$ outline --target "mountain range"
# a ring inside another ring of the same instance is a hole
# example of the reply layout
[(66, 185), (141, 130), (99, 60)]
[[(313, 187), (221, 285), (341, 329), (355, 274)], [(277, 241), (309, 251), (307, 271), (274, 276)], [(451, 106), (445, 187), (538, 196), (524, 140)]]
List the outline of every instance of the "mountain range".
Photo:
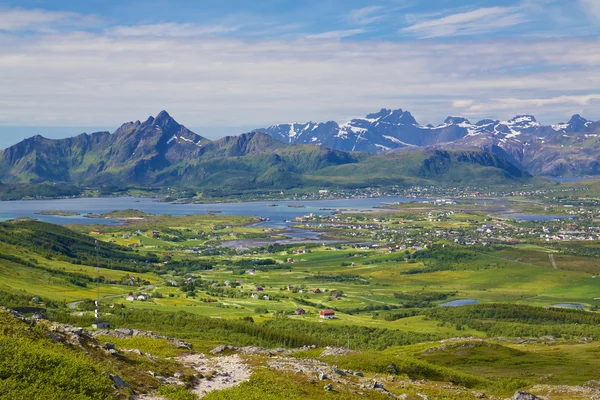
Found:
[[(4, 184), (20, 184), (57, 183), (90, 187), (115, 186), (125, 187), (129, 185), (203, 188), (228, 192), (258, 189), (279, 189), (301, 187), (357, 187), (387, 184), (402, 185), (419, 183), (470, 184), (499, 184), (528, 181), (532, 176), (512, 161), (507, 153), (486, 149), (458, 149), (426, 148), (415, 145), (407, 146), (419, 150), (408, 152), (390, 152), (391, 147), (386, 147), (386, 152), (377, 154), (336, 149), (316, 144), (317, 140), (309, 140), (309, 144), (284, 143), (274, 132), (252, 132), (211, 141), (196, 134), (178, 123), (167, 112), (162, 111), (155, 117), (150, 117), (143, 122), (126, 122), (112, 134), (108, 132), (84, 133), (71, 138), (52, 140), (36, 135), (0, 152), (0, 181)], [(461, 137), (450, 128), (445, 131), (431, 129), (431, 134), (422, 140), (421, 146), (433, 144), (450, 138), (457, 140)], [(385, 119), (390, 127), (413, 121), (409, 113), (392, 111), (386, 118), (383, 111), (369, 119)], [(413, 129), (418, 133), (422, 129), (413, 124)]]
[(382, 109), (378, 112), (340, 124), (333, 121), (284, 124), (254, 130), (253, 132), (264, 132), (285, 143), (292, 144), (315, 144), (343, 151), (377, 153), (431, 149), (472, 149), (477, 148), (503, 155), (516, 165), (524, 168), (534, 175), (561, 176), (595, 175), (600, 174), (600, 122), (589, 121), (576, 114), (568, 122), (547, 126), (540, 124), (532, 115), (519, 115), (507, 121), (486, 119), (473, 123), (463, 117), (449, 117), (439, 126), (420, 125), (409, 111)]

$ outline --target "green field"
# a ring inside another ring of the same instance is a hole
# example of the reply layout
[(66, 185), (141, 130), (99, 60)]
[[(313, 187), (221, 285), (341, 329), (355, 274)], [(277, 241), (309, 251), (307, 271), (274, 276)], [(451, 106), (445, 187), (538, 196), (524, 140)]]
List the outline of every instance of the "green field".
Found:
[[(282, 233), (251, 226), (252, 218), (208, 215), (180, 217), (143, 215), (128, 209), (119, 214), (127, 222), (118, 226), (71, 226), (66, 228), (28, 220), (0, 223), (0, 305), (12, 307), (39, 307), (54, 320), (79, 326), (90, 326), (93, 321), (93, 300), (100, 293), (103, 316), (113, 327), (139, 329), (191, 342), (196, 352), (208, 352), (217, 345), (280, 347), (318, 346), (315, 350), (300, 350), (292, 356), (304, 363), (320, 362), (350, 370), (360, 370), (368, 377), (379, 379), (395, 364), (400, 381), (386, 381), (385, 390), (418, 398), (419, 393), (438, 398), (475, 398), (478, 392), (507, 397), (523, 387), (561, 399), (570, 397), (556, 388), (564, 384), (586, 393), (586, 382), (599, 380), (595, 338), (600, 337), (600, 280), (599, 247), (595, 241), (546, 241), (538, 232), (589, 230), (594, 217), (576, 221), (520, 222), (504, 217), (487, 208), (421, 205), (390, 208), (369, 214), (344, 214), (320, 223), (322, 231), (340, 242), (324, 245), (272, 245), (243, 251), (219, 246), (224, 240), (277, 239)], [(292, 398), (353, 398), (354, 378), (335, 384), (332, 392), (325, 391), (302, 374), (292, 378), (286, 369), (274, 369), (264, 355), (249, 355), (243, 360), (254, 368), (250, 381), (223, 391), (212, 392), (207, 398), (233, 398), (249, 391), (267, 398), (266, 387), (275, 386)], [(171, 340), (148, 337), (118, 338), (103, 335), (99, 339), (122, 348), (151, 353), (168, 367), (187, 352), (172, 346)], [(158, 392), (169, 399), (192, 397), (193, 384), (177, 389), (147, 381), (123, 365), (109, 367), (98, 358), (91, 363), (100, 369), (117, 368), (145, 392)], [(343, 346), (359, 353), (321, 356), (323, 346)], [(472, 299), (480, 304), (458, 307), (439, 307), (443, 302)], [(445, 381), (468, 387), (468, 394), (444, 389)], [(427, 385), (397, 384), (404, 378), (428, 380)], [(335, 309), (335, 319), (319, 319), (320, 310)], [(582, 311), (551, 306), (564, 303), (581, 305)], [(148, 295), (146, 300), (128, 300), (127, 296)], [(377, 242), (379, 246), (356, 245), (352, 242)], [(378, 398), (380, 392), (368, 392), (367, 397)]]

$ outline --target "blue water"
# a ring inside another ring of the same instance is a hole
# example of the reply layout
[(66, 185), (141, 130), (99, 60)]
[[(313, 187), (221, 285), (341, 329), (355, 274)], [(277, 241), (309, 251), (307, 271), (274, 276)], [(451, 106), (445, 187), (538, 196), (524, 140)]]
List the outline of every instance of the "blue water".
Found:
[(555, 304), (551, 306), (554, 307), (558, 307), (569, 308), (580, 309), (584, 309), (584, 306), (581, 304)]
[[(283, 221), (311, 213), (318, 215), (329, 215), (335, 211), (331, 209), (367, 210), (377, 207), (381, 207), (382, 203), (422, 201), (422, 199), (399, 197), (363, 198), (331, 200), (290, 201), (270, 201), (202, 204), (176, 204), (160, 202), (150, 198), (117, 197), (115, 198), (87, 198), (21, 201), (0, 201), (0, 220), (4, 220), (22, 217), (28, 217), (60, 225), (71, 224), (117, 224), (118, 220), (87, 218), (82, 214), (102, 214), (113, 210), (134, 209), (153, 214), (165, 214), (179, 216), (193, 214), (205, 214), (210, 210), (217, 210), (221, 211), (220, 215), (252, 216), (271, 219), (257, 225), (264, 227), (286, 229), (290, 224)], [(35, 212), (55, 210), (78, 212), (82, 215), (74, 216), (39, 215)], [(296, 205), (304, 205), (304, 208), (297, 208), (287, 207), (291, 204)], [(277, 207), (269, 207), (268, 204), (277, 204)], [(325, 207), (329, 210), (320, 210)]]
[(467, 299), (464, 299), (460, 300), (456, 300), (440, 304), (439, 305), (439, 306), (446, 307), (453, 307), (467, 305), (479, 304), (478, 300)]
[(519, 221), (549, 221), (557, 219), (563, 219), (568, 218), (570, 217), (562, 216), (545, 215), (537, 214), (519, 214), (517, 215), (511, 215), (510, 217), (515, 219)]
[(556, 182), (578, 182), (592, 180), (600, 180), (600, 176), (585, 176), (581, 177), (542, 177)]

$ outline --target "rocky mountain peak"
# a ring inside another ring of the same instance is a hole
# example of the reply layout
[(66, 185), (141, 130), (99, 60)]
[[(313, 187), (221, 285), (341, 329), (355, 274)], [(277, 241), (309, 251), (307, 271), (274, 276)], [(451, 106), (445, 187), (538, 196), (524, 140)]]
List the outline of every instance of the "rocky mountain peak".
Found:
[(448, 116), (444, 121), (444, 124), (451, 125), (455, 125), (466, 124), (471, 125), (470, 121), (468, 119), (461, 117)]

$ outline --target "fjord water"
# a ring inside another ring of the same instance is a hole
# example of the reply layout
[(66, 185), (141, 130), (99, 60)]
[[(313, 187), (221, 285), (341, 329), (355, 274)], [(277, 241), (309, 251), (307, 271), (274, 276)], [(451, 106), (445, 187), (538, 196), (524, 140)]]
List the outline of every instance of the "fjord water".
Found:
[[(28, 217), (60, 225), (71, 224), (117, 224), (118, 220), (91, 218), (82, 216), (89, 213), (102, 214), (115, 210), (134, 209), (149, 213), (175, 215), (203, 214), (217, 210), (223, 215), (244, 216), (255, 216), (270, 220), (259, 223), (260, 226), (274, 228), (285, 228), (289, 226), (284, 220), (292, 219), (298, 216), (311, 213), (319, 215), (329, 215), (336, 209), (357, 210), (368, 210), (374, 207), (381, 207), (384, 203), (420, 201), (420, 199), (400, 197), (357, 198), (330, 200), (264, 201), (225, 203), (177, 204), (162, 202), (152, 198), (120, 197), (108, 198), (82, 198), (47, 200), (5, 201), (0, 202), (0, 220), (5, 220), (23, 217)], [(40, 215), (36, 212), (52, 210), (75, 212), (82, 214), (73, 216)], [(302, 205), (302, 208), (288, 207), (290, 205)], [(269, 206), (269, 204), (277, 204), (277, 207)]]

